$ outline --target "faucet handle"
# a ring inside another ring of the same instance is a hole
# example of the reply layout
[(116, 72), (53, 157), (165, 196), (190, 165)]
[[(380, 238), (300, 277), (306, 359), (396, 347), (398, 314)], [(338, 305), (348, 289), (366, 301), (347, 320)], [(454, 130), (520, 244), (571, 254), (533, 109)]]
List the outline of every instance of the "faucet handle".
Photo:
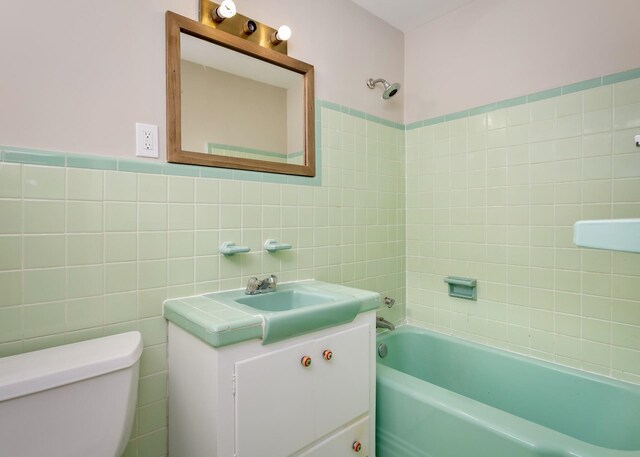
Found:
[(278, 281), (277, 278), (277, 276), (272, 274), (267, 279), (269, 288), (275, 289)]
[(258, 288), (259, 286), (259, 281), (257, 277), (250, 277), (248, 281), (246, 289), (246, 294), (251, 294), (255, 292)]

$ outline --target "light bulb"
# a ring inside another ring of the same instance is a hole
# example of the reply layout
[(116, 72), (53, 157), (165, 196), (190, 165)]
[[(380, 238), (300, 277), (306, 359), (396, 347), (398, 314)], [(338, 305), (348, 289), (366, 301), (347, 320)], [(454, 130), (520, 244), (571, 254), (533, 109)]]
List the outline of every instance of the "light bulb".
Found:
[(215, 13), (214, 20), (217, 22), (221, 22), (226, 19), (233, 17), (236, 13), (236, 6), (233, 0), (223, 0), (221, 4), (216, 8)]
[(290, 28), (286, 25), (283, 25), (279, 27), (279, 28), (276, 35), (279, 40), (282, 41), (286, 41), (290, 39), (291, 37), (292, 32)]
[(282, 25), (276, 32), (272, 34), (271, 39), (272, 44), (277, 45), (284, 41), (290, 39), (292, 33), (290, 28), (286, 25)]

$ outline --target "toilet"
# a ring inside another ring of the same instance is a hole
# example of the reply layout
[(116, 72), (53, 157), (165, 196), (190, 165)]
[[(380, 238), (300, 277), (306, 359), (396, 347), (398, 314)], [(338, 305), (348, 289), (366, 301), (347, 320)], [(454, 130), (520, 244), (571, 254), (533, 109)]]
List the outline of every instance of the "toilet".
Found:
[(0, 359), (0, 456), (15, 457), (120, 457), (124, 451), (131, 434), (137, 399), (139, 362), (142, 349), (142, 339), (139, 331), (120, 334), (7, 357)]

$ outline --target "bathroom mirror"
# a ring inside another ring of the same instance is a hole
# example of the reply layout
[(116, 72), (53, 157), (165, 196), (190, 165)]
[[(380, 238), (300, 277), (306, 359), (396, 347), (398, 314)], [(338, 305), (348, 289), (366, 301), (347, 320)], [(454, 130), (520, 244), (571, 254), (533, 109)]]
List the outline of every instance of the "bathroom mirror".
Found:
[(171, 12), (166, 12), (167, 63), (167, 160), (170, 162), (315, 177), (314, 90), (314, 71), (313, 66)]

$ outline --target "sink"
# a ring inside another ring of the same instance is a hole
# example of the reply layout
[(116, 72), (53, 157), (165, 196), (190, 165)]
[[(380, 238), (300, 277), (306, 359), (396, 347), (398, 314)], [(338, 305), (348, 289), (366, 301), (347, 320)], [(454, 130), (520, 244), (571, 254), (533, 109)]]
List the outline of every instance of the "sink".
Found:
[(350, 322), (361, 312), (376, 309), (379, 305), (379, 295), (380, 294), (312, 280), (279, 284), (276, 292), (246, 296), (244, 289), (205, 294), (205, 297), (248, 314), (261, 317), (263, 324), (263, 344), (268, 344), (310, 332)]
[(245, 297), (236, 299), (236, 302), (262, 311), (277, 312), (291, 310), (335, 301), (334, 297), (324, 294), (320, 294), (305, 292), (297, 290), (283, 290), (264, 294), (252, 295), (246, 295)]

